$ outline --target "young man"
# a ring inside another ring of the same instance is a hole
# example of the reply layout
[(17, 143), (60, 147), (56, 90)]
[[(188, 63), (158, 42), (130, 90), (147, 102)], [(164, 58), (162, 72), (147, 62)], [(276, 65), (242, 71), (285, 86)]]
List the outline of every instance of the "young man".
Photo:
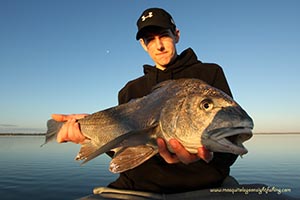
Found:
[[(197, 78), (205, 81), (211, 85), (222, 90), (232, 97), (232, 95), (221, 67), (215, 64), (203, 63), (197, 60), (197, 57), (191, 48), (187, 49), (178, 56), (175, 44), (179, 42), (180, 32), (177, 28), (170, 14), (163, 9), (155, 8), (151, 8), (144, 11), (137, 22), (138, 30), (136, 37), (140, 42), (145, 51), (149, 54), (155, 65), (154, 66), (144, 65), (144, 75), (134, 80), (128, 82), (119, 92), (119, 104), (123, 104), (135, 98), (139, 98), (150, 93), (153, 86), (160, 82), (170, 79), (189, 78)], [(177, 140), (164, 141), (162, 138), (157, 140), (160, 154), (151, 158), (143, 164), (131, 170), (121, 173), (118, 179), (108, 186), (114, 188), (136, 190), (160, 193), (175, 193), (219, 186), (229, 174), (230, 168), (238, 156), (226, 153), (214, 153), (213, 155), (204, 148), (199, 148), (198, 154), (191, 154), (185, 150)], [(83, 141), (84, 137), (81, 133), (78, 125), (75, 121), (76, 118), (80, 118), (86, 115), (53, 115), (53, 118), (59, 121), (67, 121), (59, 133), (57, 139), (58, 142), (69, 141), (79, 143)], [(171, 154), (166, 147), (166, 142), (170, 143), (176, 154)]]

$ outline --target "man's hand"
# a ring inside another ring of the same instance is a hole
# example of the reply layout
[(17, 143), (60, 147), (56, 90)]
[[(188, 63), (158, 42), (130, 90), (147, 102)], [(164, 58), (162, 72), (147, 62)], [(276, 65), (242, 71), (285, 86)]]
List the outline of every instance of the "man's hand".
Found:
[(192, 154), (187, 151), (182, 145), (182, 144), (175, 139), (170, 139), (169, 142), (170, 145), (174, 151), (174, 154), (170, 153), (167, 147), (166, 143), (162, 138), (158, 138), (157, 141), (159, 152), (166, 162), (170, 164), (181, 162), (188, 164), (200, 160), (198, 159), (202, 159), (207, 162), (207, 163), (211, 161), (213, 157), (213, 153), (209, 151), (204, 147), (200, 147), (197, 154)]
[(87, 138), (81, 133), (79, 125), (76, 121), (78, 119), (84, 118), (84, 117), (88, 115), (89, 114), (76, 114), (68, 115), (56, 114), (52, 114), (52, 118), (57, 121), (61, 122), (65, 122), (65, 124), (63, 125), (58, 133), (57, 138), (57, 142), (59, 143), (66, 142), (70, 141), (76, 143), (76, 144), (81, 143)]

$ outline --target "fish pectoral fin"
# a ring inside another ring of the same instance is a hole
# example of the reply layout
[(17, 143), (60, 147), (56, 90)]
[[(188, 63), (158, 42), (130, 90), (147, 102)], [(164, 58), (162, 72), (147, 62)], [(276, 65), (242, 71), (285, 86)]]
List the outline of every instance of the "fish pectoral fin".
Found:
[(145, 145), (139, 145), (141, 146), (128, 147), (117, 152), (115, 156), (111, 161), (109, 170), (114, 173), (120, 173), (136, 167), (143, 163), (147, 160), (153, 156), (158, 153), (158, 149), (155, 148), (151, 146)]
[(88, 155), (81, 164), (83, 164), (98, 156), (99, 155), (109, 151), (116, 148), (123, 147), (135, 146), (144, 145), (147, 143), (149, 143), (153, 144), (155, 140), (153, 139), (155, 138), (157, 125), (144, 129), (135, 131), (131, 131), (116, 138), (104, 145)]
[(152, 144), (156, 145), (156, 134), (158, 130), (158, 126), (157, 125), (144, 129), (132, 131), (131, 131), (117, 138), (118, 139), (122, 141), (115, 147), (130, 147), (143, 145), (148, 144)]

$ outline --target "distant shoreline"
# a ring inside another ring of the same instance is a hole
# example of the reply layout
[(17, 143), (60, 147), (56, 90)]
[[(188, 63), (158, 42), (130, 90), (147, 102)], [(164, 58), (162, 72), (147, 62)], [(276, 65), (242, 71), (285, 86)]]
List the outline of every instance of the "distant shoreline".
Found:
[(269, 132), (259, 132), (255, 133), (252, 134), (256, 135), (275, 135), (290, 134), (300, 134), (300, 132), (273, 132), (267, 133)]
[[(45, 133), (0, 133), (0, 136), (45, 136)], [(252, 134), (256, 135), (277, 135), (290, 134), (295, 135), (300, 134), (300, 132), (259, 132), (255, 133)]]
[(0, 133), (0, 136), (43, 136), (46, 134), (44, 133)]

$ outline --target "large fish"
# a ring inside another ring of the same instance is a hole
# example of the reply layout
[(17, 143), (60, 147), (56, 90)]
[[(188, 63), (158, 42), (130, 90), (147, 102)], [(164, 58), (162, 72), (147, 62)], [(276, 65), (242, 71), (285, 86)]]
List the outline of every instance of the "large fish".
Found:
[[(213, 152), (227, 152), (239, 155), (247, 153), (246, 149), (242, 143), (252, 137), (253, 121), (249, 116), (230, 96), (198, 79), (179, 79), (166, 81), (157, 85), (150, 94), (141, 98), (135, 99), (127, 103), (94, 113), (78, 120), (83, 135), (88, 138), (82, 145), (78, 154), (75, 160), (84, 160), (84, 163), (103, 153), (110, 151), (115, 152), (110, 164), (110, 170), (115, 173), (119, 173), (134, 168), (153, 156), (158, 153), (156, 138), (159, 137), (163, 138), (167, 141), (172, 138), (176, 139), (191, 153), (197, 153), (197, 149), (202, 146)], [(47, 122), (48, 129), (46, 136), (46, 143), (50, 140), (55, 138), (64, 122), (57, 122), (51, 119)], [(171, 146), (167, 148), (172, 152)]]

